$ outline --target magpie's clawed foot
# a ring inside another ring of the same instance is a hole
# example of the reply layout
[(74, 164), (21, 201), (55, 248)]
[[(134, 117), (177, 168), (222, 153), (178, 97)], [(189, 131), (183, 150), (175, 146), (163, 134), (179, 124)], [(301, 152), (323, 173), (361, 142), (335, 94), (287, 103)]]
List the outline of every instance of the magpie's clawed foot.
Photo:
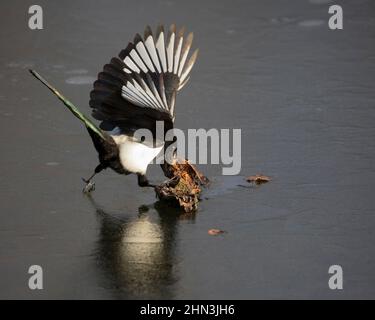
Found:
[(83, 178), (82, 179), (86, 184), (82, 191), (83, 193), (88, 194), (95, 190), (95, 182), (91, 181), (92, 180), (87, 180)]
[(138, 180), (138, 185), (141, 187), (151, 187), (155, 188), (157, 186), (155, 185), (150, 183), (145, 175), (139, 174), (137, 174)]

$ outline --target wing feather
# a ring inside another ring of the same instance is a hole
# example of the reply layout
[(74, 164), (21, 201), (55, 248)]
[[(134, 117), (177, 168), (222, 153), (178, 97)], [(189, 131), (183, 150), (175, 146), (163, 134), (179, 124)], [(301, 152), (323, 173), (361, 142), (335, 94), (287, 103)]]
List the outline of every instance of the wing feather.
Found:
[[(192, 68), (197, 58), (198, 49), (188, 58), (194, 35), (190, 33), (184, 38), (184, 28), (180, 29), (177, 34), (176, 27), (173, 23), (169, 28), (167, 37), (162, 25), (158, 26), (154, 36), (150, 27), (146, 26), (143, 39), (139, 34), (135, 35), (133, 42), (120, 52), (118, 58), (112, 58), (109, 64), (104, 65), (103, 72), (98, 74), (98, 79), (94, 84), (94, 89), (91, 95), (90, 106), (94, 108), (93, 114), (99, 118), (106, 119), (117, 117), (131, 119), (131, 115), (128, 113), (132, 105), (141, 109), (133, 111), (138, 115), (145, 114), (140, 110), (143, 109), (154, 118), (164, 118), (167, 114), (170, 120), (174, 120), (176, 93), (188, 82)], [(123, 105), (126, 115), (120, 115), (121, 111), (121, 98), (129, 103)]]

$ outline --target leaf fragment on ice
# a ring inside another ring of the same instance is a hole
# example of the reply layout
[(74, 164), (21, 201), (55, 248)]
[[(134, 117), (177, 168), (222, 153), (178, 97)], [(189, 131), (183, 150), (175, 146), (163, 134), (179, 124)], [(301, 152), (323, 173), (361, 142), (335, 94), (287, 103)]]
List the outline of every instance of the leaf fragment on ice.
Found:
[(209, 229), (208, 232), (209, 235), (213, 235), (214, 236), (219, 235), (225, 233), (225, 231), (224, 230), (216, 229)]
[(271, 181), (271, 178), (267, 176), (260, 174), (255, 174), (257, 175), (250, 176), (246, 178), (246, 181), (249, 182), (253, 182), (257, 184), (267, 183), (267, 182)]

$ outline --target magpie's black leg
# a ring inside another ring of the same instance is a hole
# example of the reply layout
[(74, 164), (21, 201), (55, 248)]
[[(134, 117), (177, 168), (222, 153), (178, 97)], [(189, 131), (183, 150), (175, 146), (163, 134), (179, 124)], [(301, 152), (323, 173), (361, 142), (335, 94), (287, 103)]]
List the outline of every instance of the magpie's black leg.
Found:
[(153, 187), (155, 188), (156, 186), (152, 184), (150, 184), (146, 176), (141, 174), (137, 174), (138, 180), (138, 185), (141, 187)]
[(93, 174), (87, 179), (82, 178), (82, 179), (86, 184), (82, 191), (84, 192), (82, 193), (90, 193), (90, 192), (95, 190), (95, 183), (92, 181), (91, 181), (95, 175), (103, 170), (105, 168), (101, 165), (103, 164), (99, 164), (95, 169)]

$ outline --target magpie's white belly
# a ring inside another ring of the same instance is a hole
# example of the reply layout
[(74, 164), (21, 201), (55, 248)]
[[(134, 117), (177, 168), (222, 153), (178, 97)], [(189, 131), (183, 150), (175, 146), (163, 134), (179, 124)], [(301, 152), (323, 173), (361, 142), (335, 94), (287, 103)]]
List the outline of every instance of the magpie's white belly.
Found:
[(149, 163), (157, 156), (162, 149), (163, 145), (155, 148), (149, 147), (144, 144), (132, 140), (127, 136), (122, 135), (118, 136), (111, 136), (119, 147), (120, 157), (120, 161), (123, 167), (128, 171), (135, 173), (145, 174)]

